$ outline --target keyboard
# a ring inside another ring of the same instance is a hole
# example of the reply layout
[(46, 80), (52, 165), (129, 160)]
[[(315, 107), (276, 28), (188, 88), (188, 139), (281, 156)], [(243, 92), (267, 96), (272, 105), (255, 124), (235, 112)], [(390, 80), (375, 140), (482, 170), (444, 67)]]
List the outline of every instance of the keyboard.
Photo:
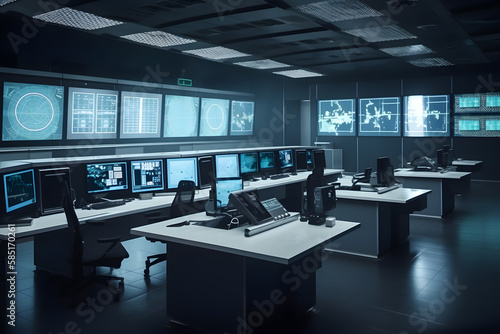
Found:
[(349, 186), (345, 185), (341, 185), (336, 188), (336, 190), (350, 190), (359, 191), (361, 190), (361, 186), (359, 185), (355, 185)]
[(390, 191), (401, 187), (401, 185), (399, 184), (395, 184), (387, 187), (381, 187), (377, 188), (377, 192), (378, 194), (382, 194)]
[(115, 200), (111, 201), (106, 201), (88, 204), (83, 207), (83, 209), (104, 209), (118, 206), (126, 204), (129, 201), (123, 200)]
[(291, 176), (288, 174), (273, 174), (275, 175), (271, 175), (270, 178), (271, 179), (273, 180), (285, 178)]

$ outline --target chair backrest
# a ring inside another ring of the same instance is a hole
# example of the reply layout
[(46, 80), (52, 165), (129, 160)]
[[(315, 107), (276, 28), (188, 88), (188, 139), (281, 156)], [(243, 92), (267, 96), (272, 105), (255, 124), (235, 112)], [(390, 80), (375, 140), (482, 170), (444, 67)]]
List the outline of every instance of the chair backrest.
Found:
[(83, 243), (82, 236), (80, 230), (80, 223), (77, 216), (74, 208), (72, 194), (68, 184), (65, 181), (61, 188), (62, 196), (62, 204), (67, 221), (69, 230), (73, 236), (72, 263), (72, 269), (74, 277), (83, 277), (83, 267), (82, 263), (83, 251)]
[(193, 205), (194, 201), (194, 197), (196, 188), (195, 182), (190, 180), (180, 180), (178, 186), (177, 191), (171, 206), (171, 218), (173, 218), (192, 213), (197, 212)]

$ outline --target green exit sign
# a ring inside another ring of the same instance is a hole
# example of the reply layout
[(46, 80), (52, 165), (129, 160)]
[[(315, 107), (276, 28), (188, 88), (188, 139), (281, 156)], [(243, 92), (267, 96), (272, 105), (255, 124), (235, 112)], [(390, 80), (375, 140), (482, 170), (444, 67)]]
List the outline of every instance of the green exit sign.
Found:
[(188, 79), (178, 78), (178, 85), (183, 86), (192, 86), (192, 80)]

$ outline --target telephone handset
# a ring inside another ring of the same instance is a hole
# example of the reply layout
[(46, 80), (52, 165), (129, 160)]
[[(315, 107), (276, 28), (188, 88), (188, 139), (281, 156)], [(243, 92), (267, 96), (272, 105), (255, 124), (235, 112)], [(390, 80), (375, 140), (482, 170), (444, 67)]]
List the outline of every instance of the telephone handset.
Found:
[(245, 191), (247, 192), (234, 192), (229, 195), (229, 199), (236, 209), (249, 220), (250, 224), (260, 224), (270, 219), (273, 219), (271, 215), (258, 198), (257, 194), (253, 192)]

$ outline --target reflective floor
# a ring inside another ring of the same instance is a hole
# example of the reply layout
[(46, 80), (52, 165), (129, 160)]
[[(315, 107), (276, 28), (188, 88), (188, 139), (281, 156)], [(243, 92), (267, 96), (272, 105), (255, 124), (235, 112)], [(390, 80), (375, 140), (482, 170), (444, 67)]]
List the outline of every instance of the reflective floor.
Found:
[[(281, 333), (398, 333), (491, 333), (500, 331), (500, 196), (498, 183), (472, 182), (471, 193), (456, 197), (455, 212), (443, 219), (412, 217), (410, 237), (407, 242), (378, 260), (334, 253), (326, 254), (323, 266), (317, 273), (317, 303), (315, 308), (299, 321), (279, 325)], [(166, 246), (140, 238), (123, 242), (131, 255), (114, 274), (125, 276), (125, 290), (118, 303), (113, 300), (115, 288), (96, 284), (79, 292), (74, 304), (67, 292), (70, 282), (43, 272), (36, 272), (33, 264), (33, 242), (25, 242), (18, 245), (17, 254), (18, 267), (16, 303), (17, 307), (16, 328), (8, 328), (11, 333), (148, 333), (189, 333), (189, 331), (171, 325), (166, 316), (166, 271), (164, 263), (152, 267), (150, 279), (145, 279), (143, 273), (145, 256), (163, 251)], [(200, 284), (203, 284), (203, 277), (211, 273), (200, 272)]]

